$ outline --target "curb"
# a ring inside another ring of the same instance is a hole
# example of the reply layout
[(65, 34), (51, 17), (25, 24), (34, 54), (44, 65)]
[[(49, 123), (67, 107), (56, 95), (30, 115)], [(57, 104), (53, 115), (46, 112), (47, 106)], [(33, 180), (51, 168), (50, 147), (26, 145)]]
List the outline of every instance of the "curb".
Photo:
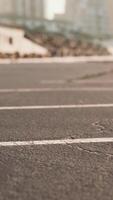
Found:
[(113, 62), (113, 56), (91, 56), (87, 57), (89, 56), (85, 57), (87, 56), (84, 56), (80, 57), (63, 57), (47, 58), (30, 58), (20, 59), (22, 58), (18, 59), (0, 59), (0, 64), (18, 64), (33, 63), (80, 63), (95, 62), (97, 63), (98, 61), (98, 63), (103, 62)]

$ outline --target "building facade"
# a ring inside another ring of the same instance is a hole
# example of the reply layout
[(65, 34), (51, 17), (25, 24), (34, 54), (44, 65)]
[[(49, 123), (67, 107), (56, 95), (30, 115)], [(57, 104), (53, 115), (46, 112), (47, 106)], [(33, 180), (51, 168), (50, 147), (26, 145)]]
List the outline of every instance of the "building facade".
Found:
[(56, 20), (70, 22), (74, 24), (75, 29), (80, 30), (81, 30), (86, 33), (89, 33), (97, 35), (104, 34), (106, 35), (108, 33), (113, 34), (113, 22), (112, 24), (113, 18), (113, 0), (66, 0), (65, 13), (60, 15), (57, 14), (55, 17)]
[(15, 0), (0, 0), (0, 15), (6, 15), (7, 14), (8, 15), (13, 13), (13, 1)]
[[(64, 13), (62, 12), (58, 14), (56, 14), (53, 20), (54, 21), (69, 22), (67, 23), (73, 24), (72, 27), (74, 30), (78, 30), (87, 33), (97, 35), (106, 35), (108, 34), (113, 35), (113, 0), (65, 0), (65, 6)], [(3, 22), (7, 22), (19, 24), (25, 23), (27, 24), (30, 22), (34, 26), (35, 26), (37, 22), (43, 19), (45, 19), (45, 8), (48, 4), (44, 2), (50, 2), (50, 3), (54, 0), (0, 0), (0, 21)]]
[(38, 18), (42, 18), (44, 17), (44, 13), (43, 11), (44, 9), (43, 0), (0, 0), (0, 16), (3, 15), (5, 16), (10, 15), (16, 17), (14, 18), (18, 17), (35, 18), (35, 17)]
[(107, 11), (109, 20), (108, 24), (109, 23), (110, 30), (113, 34), (113, 0), (107, 0), (107, 8), (108, 10)]

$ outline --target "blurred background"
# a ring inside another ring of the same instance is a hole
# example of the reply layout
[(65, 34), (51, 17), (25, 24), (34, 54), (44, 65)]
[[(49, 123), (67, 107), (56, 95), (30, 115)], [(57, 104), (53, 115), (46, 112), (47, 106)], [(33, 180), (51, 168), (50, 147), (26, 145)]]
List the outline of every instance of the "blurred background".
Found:
[[(112, 51), (113, 25), (113, 0), (0, 0), (0, 23), (3, 29), (3, 26), (13, 28), (21, 28), (24, 32), (24, 36), (31, 41), (40, 46), (40, 51), (41, 53), (44, 49), (41, 48), (42, 47), (46, 48), (43, 55), (48, 56), (78, 56), (86, 54), (87, 55), (97, 54), (99, 55), (108, 54), (112, 54), (113, 50)], [(37, 47), (33, 47), (32, 44), (28, 44), (28, 47), (35, 50), (27, 52), (26, 56), (31, 53), (36, 57), (43, 54), (36, 51)], [(9, 40), (10, 45), (14, 40), (9, 33)], [(21, 53), (19, 52), (18, 47), (15, 51), (17, 57)], [(25, 57), (25, 52), (28, 50), (23, 50), (24, 57)], [(0, 52), (3, 52), (3, 48), (1, 48)], [(89, 51), (86, 52), (85, 53), (84, 49)], [(5, 48), (4, 52), (7, 50)], [(26, 42), (24, 46), (27, 44)], [(94, 47), (91, 46), (94, 45)]]

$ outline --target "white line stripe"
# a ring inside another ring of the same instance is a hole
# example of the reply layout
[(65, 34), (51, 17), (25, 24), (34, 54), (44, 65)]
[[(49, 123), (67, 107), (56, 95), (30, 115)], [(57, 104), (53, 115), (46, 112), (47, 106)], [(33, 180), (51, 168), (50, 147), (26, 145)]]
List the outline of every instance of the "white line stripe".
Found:
[(82, 88), (74, 87), (76, 88), (71, 87), (69, 88), (26, 88), (10, 89), (0, 89), (0, 93), (22, 93), (37, 92), (51, 92), (66, 91), (113, 91), (113, 87), (107, 88), (109, 87), (80, 87)]
[(70, 109), (74, 108), (72, 109), (77, 108), (113, 108), (113, 104), (89, 104), (81, 105), (83, 104), (79, 104), (77, 105), (49, 105), (45, 106), (47, 105), (44, 105), (40, 106), (42, 105), (36, 106), (6, 106), (0, 107), (0, 111), (5, 110), (33, 110), (48, 109)]
[(40, 83), (43, 84), (62, 84), (66, 83), (66, 80), (41, 80)]
[(12, 141), (4, 142), (0, 142), (0, 147), (4, 147), (17, 146), (31, 146), (46, 145), (61, 145), (76, 144), (80, 144), (78, 143), (82, 144), (95, 143), (111, 143), (113, 142), (113, 138), (83, 138), (79, 139), (69, 139), (53, 140), (46, 140), (30, 141)]
[[(112, 84), (113, 82), (112, 80), (104, 80), (106, 81), (99, 80), (101, 81), (97, 80), (95, 81), (93, 80), (72, 80), (72, 84), (97, 84), (95, 85), (100, 84)], [(50, 85), (55, 85), (53, 84), (61, 85), (69, 83), (68, 82), (68, 80), (57, 80), (59, 81), (55, 80), (50, 80), (52, 81), (47, 80), (43, 80), (39, 82), (43, 85), (47, 84)]]

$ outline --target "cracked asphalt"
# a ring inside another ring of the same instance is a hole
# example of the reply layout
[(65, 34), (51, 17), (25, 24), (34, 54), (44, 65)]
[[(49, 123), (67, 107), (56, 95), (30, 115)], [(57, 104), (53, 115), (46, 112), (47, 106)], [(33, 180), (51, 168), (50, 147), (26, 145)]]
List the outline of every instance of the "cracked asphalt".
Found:
[[(83, 200), (113, 200), (113, 142), (108, 143), (68, 144), (63, 145), (59, 144), (26, 146), (0, 146), (0, 200)], [(32, 106), (72, 105), (113, 104), (113, 63), (86, 63), (61, 64), (20, 64), (0, 65), (0, 107)], [(19, 110), (15, 109), (9, 110), (6, 109), (0, 110), (0, 143), (4, 142), (29, 141), (58, 140), (66, 139), (99, 138), (108, 138), (113, 137), (113, 107), (100, 107), (96, 108), (92, 107), (83, 108), (82, 108), (42, 109), (23, 109)]]

